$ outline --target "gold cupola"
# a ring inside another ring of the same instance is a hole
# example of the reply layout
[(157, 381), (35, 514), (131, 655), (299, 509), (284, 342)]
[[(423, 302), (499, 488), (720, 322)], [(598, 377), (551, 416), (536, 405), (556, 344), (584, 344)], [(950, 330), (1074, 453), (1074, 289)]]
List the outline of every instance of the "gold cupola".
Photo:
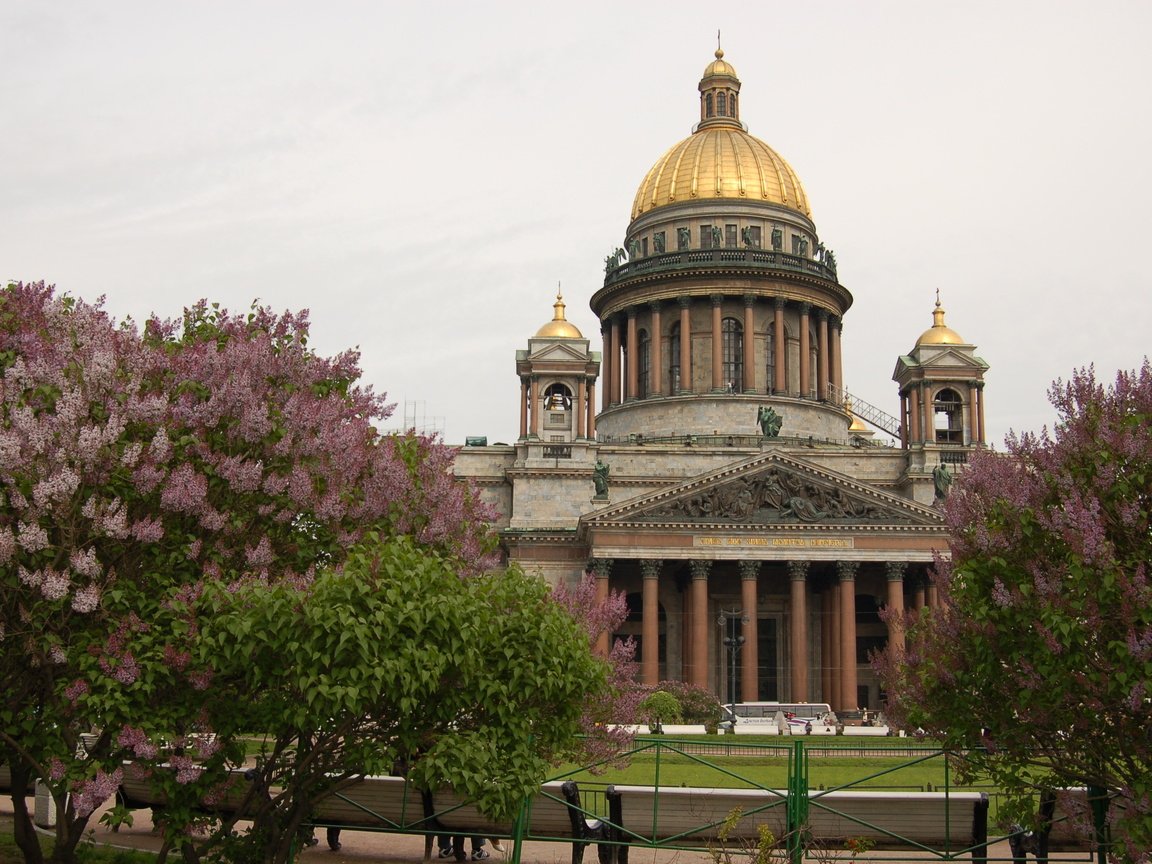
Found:
[(962, 345), (967, 344), (961, 336), (953, 330), (945, 325), (945, 311), (941, 304), (938, 288), (935, 306), (933, 313), (933, 325), (921, 335), (917, 341), (915, 346), (934, 345)]
[(568, 338), (583, 339), (582, 335), (578, 328), (565, 319), (565, 304), (561, 294), (558, 290), (554, 306), (554, 316), (552, 320), (545, 324), (537, 331), (535, 338)]
[(632, 209), (632, 220), (662, 206), (723, 199), (774, 204), (810, 217), (811, 213), (807, 198), (799, 179), (788, 163), (765, 143), (747, 132), (740, 119), (739, 104), (740, 82), (732, 65), (724, 59), (724, 52), (718, 48), (714, 59), (706, 68), (698, 86), (700, 94), (700, 118), (691, 135), (669, 149), (651, 168), (639, 186)]

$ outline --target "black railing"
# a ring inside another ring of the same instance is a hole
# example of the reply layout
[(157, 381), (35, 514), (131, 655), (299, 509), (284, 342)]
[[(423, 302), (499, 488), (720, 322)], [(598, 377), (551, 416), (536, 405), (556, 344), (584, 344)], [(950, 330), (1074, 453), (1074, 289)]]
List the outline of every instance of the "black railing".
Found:
[(717, 266), (742, 266), (767, 270), (781, 270), (804, 273), (833, 282), (838, 282), (836, 270), (822, 262), (809, 258), (780, 251), (746, 248), (748, 249), (721, 248), (690, 250), (660, 254), (626, 261), (606, 271), (604, 283), (605, 287), (636, 276), (652, 273), (680, 270), (708, 269)]

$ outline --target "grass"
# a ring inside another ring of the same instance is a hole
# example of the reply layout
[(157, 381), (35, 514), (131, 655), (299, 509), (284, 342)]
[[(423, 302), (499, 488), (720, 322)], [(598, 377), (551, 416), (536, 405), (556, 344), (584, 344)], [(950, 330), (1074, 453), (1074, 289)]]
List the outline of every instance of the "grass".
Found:
[[(77, 851), (78, 860), (84, 864), (155, 864), (156, 856), (149, 853), (134, 850), (116, 849), (98, 845), (81, 843)], [(12, 817), (6, 814), (0, 817), (0, 864), (23, 864), (25, 859), (14, 841)], [(38, 836), (46, 857), (51, 850), (51, 838), (42, 834)]]

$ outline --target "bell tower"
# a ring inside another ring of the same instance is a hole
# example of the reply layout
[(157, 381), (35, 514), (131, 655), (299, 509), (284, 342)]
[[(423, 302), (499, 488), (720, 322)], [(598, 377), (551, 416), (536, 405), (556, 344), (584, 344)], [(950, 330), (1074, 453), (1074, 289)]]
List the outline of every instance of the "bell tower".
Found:
[(554, 302), (554, 318), (541, 327), (529, 341), (527, 350), (517, 350), (516, 366), (521, 385), (519, 440), (561, 444), (595, 439), (595, 390), (600, 364), (599, 353), (589, 351), (589, 342), (574, 325), (565, 319), (565, 304), (559, 291)]
[[(986, 446), (985, 429), (984, 374), (990, 366), (974, 353), (976, 348), (945, 324), (945, 312), (937, 292), (932, 326), (920, 336), (910, 353), (899, 358), (893, 376), (900, 390), (900, 443), (909, 455), (907, 478), (926, 473), (943, 464), (952, 472), (966, 464), (972, 450)], [(931, 503), (930, 488), (921, 489), (917, 482), (914, 497), (927, 503)]]

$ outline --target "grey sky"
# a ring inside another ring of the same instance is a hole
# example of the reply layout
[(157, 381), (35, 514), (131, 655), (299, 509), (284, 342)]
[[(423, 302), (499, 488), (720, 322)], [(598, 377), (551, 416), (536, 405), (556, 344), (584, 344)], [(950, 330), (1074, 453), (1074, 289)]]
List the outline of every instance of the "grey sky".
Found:
[(821, 240), (836, 252), (840, 278), (856, 299), (843, 328), (846, 388), (893, 414), (898, 406), (892, 368), (930, 322), (937, 287), (948, 321), (991, 365), (986, 388), (990, 440), (1052, 422), (1045, 392), (1050, 381), (1094, 361), (1102, 378), (1138, 365), (1148, 351), (1152, 304), (1145, 258), (1152, 229), (1151, 2), (827, 2), (734, 4), (707, 10), (698, 3), (547, 3), (37, 2), (0, 1), (0, 279), (44, 279), (88, 300), (103, 295), (116, 317), (174, 316), (200, 296), (242, 310), (256, 299), (277, 309), (311, 309), (314, 348), (326, 354), (359, 345), (366, 381), (398, 403), (397, 418), (440, 427), (451, 443), (473, 434), (513, 442), (519, 419), (514, 353), (548, 319), (559, 281), (573, 322), (601, 349), (588, 298), (602, 284), (604, 256), (622, 243), (633, 197), (646, 171), (697, 119), (696, 83), (714, 51), (716, 30), (743, 83), (741, 113), (750, 130), (789, 161), (805, 185)]

